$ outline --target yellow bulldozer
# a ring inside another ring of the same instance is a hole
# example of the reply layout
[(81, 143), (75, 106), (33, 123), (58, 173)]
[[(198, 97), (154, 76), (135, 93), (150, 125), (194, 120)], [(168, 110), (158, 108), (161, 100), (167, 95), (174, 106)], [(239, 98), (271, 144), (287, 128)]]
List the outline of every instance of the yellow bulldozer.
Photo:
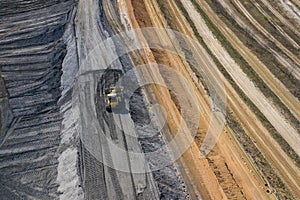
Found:
[(104, 90), (105, 96), (106, 110), (109, 112), (111, 112), (113, 108), (117, 109), (121, 108), (121, 107), (123, 104), (123, 99), (122, 90), (123, 89), (119, 88), (111, 87), (113, 88), (108, 88)]
[(115, 109), (116, 110), (123, 108), (124, 104), (123, 91), (123, 87), (121, 86), (120, 85), (119, 81), (123, 74), (122, 70), (118, 69), (108, 69), (103, 73), (102, 78), (100, 84), (101, 86), (102, 94), (101, 94), (103, 98), (105, 103), (106, 111), (111, 112)]

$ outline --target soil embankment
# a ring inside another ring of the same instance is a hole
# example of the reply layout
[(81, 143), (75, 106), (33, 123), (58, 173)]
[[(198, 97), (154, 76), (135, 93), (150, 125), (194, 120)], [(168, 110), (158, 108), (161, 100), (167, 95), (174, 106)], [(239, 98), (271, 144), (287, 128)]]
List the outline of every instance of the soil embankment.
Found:
[[(4, 126), (9, 125), (8, 129), (2, 129), (1, 135), (0, 159), (0, 199), (58, 199), (58, 185), (56, 181), (57, 176), (58, 154), (62, 118), (59, 108), (58, 101), (61, 96), (61, 85), (62, 65), (66, 52), (66, 46), (62, 38), (67, 24), (70, 22), (70, 15), (75, 5), (75, 1), (21, 1), (2, 1), (0, 11), (0, 48), (1, 90), (4, 86), (7, 92), (5, 105), (1, 112), (1, 119)], [(8, 120), (10, 117), (5, 113), (11, 111), (12, 120)], [(1, 136), (5, 133), (4, 141)]]

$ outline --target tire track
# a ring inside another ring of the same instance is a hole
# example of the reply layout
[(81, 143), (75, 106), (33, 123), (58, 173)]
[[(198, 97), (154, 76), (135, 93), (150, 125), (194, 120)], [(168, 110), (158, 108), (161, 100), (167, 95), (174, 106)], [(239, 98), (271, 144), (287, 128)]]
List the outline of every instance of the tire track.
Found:
[(236, 17), (236, 16), (240, 16), (229, 4), (225, 1), (220, 1), (218, 0), (218, 1), (226, 10), (231, 17), (236, 21), (238, 25), (249, 32), (250, 32), (251, 36), (263, 47), (273, 55), (277, 59), (279, 63), (287, 69), (287, 71), (291, 72), (292, 76), (293, 76), (298, 80), (300, 80), (300, 69), (295, 63), (291, 63), (291, 60), (290, 60), (282, 55), (271, 47), (270, 46), (265, 40), (265, 39), (260, 36), (257, 34), (256, 34), (255, 30), (247, 25), (240, 17)]
[(293, 62), (299, 66), (300, 66), (300, 59), (291, 52), (280, 42), (261, 25), (255, 19), (247, 10), (243, 5), (242, 3), (236, 0), (233, 0), (234, 5), (238, 8), (254, 26), (255, 27), (267, 38), (269, 39), (277, 45)]
[[(263, 16), (267, 18), (268, 22), (272, 24), (279, 32), (282, 36), (288, 40), (293, 46), (295, 48), (299, 50), (300, 48), (299, 44), (292, 38), (290, 36), (284, 29), (275, 22), (276, 18), (274, 19), (264, 10), (257, 0), (251, 0), (252, 3), (256, 8)], [(299, 30), (295, 29), (295, 27), (290, 24), (287, 20), (277, 13), (276, 13), (277, 15), (281, 21), (282, 22), (292, 30), (293, 30), (295, 34), (299, 36), (300, 35)], [(270, 4), (267, 5), (267, 7), (272, 9)], [(261, 0), (264, 2), (265, 4), (265, 0)], [(274, 8), (273, 11), (274, 13)]]
[[(259, 146), (262, 150), (262, 151), (271, 163), (278, 169), (280, 173), (288, 184), (296, 194), (299, 188), (298, 182), (300, 177), (293, 177), (292, 174), (299, 174), (297, 167), (294, 164), (278, 146), (277, 142), (273, 143), (269, 141), (274, 141), (274, 140), (261, 125), (257, 126), (258, 121), (253, 120), (257, 118), (247, 109), (245, 109), (243, 102), (233, 90), (231, 86), (225, 81), (229, 93), (228, 95), (230, 106), (235, 109), (233, 110), (238, 113), (239, 118), (246, 127), (247, 132), (251, 134), (255, 139), (257, 143), (261, 142)], [(198, 1), (200, 5), (204, 8), (209, 17), (211, 18), (211, 13), (207, 11), (209, 10), (208, 5), (204, 4), (202, 1)], [(284, 166), (282, 163), (283, 158), (286, 160), (286, 165), (289, 163), (289, 166)], [(202, 32), (202, 27), (200, 31), (198, 27), (199, 32)], [(265, 139), (261, 139), (262, 136)], [(198, 20), (194, 22), (197, 23)], [(181, 2), (184, 4), (185, 2)]]

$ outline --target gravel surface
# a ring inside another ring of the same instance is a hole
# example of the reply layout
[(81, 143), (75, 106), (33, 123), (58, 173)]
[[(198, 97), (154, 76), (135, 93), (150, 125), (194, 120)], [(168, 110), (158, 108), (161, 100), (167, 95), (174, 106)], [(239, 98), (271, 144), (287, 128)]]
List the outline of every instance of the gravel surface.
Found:
[[(103, 105), (97, 87), (102, 71), (106, 66), (106, 61), (117, 52), (115, 41), (109, 41), (104, 49), (97, 49), (93, 52), (96, 57), (89, 57), (97, 44), (111, 36), (117, 29), (131, 24), (121, 24), (119, 15), (116, 10), (118, 5), (115, 1), (101, 0), (103, 1), (85, 0), (79, 1), (77, 10), (75, 0), (56, 0), (52, 1), (38, 0), (23, 0), (11, 1), (5, 0), (1, 2), (0, 15), (0, 64), (1, 68), (0, 89), (0, 114), (1, 118), (0, 151), (0, 199), (138, 199), (188, 199), (189, 195), (177, 166), (173, 164), (171, 156), (167, 149), (163, 148), (166, 140), (159, 130), (143, 130), (143, 126), (149, 124), (149, 104), (143, 90), (139, 90), (127, 101), (128, 109), (119, 114), (115, 125), (112, 115), (101, 109)], [(152, 152), (157, 149), (162, 149), (155, 157), (142, 156), (142, 160), (135, 160), (131, 154), (127, 153), (119, 155), (107, 144), (102, 136), (96, 133), (103, 134), (125, 150), (142, 154)], [(126, 55), (117, 59), (113, 66), (126, 72), (134, 66), (130, 58)], [(93, 141), (92, 151), (84, 139), (94, 140), (93, 136), (97, 137), (98, 141)], [(121, 163), (128, 172), (113, 168)], [(157, 132), (150, 137), (145, 138), (146, 131)], [(151, 172), (162, 163), (171, 163), (166, 166)], [(90, 63), (80, 65), (87, 57), (92, 58)], [(135, 173), (135, 169), (146, 170), (141, 173)], [(80, 80), (85, 82), (82, 86), (77, 81)], [(104, 159), (111, 167), (103, 164)], [(139, 77), (131, 77), (138, 82)], [(115, 27), (112, 23), (119, 23)], [(123, 10), (122, 15), (127, 13)], [(91, 133), (96, 135), (87, 135)]]

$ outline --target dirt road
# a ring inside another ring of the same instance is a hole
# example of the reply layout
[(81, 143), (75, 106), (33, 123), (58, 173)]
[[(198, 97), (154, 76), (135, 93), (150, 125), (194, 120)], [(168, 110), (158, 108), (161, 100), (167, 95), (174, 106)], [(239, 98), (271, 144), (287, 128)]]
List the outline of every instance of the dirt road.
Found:
[[(160, 11), (155, 10), (155, 3), (147, 1), (145, 1), (149, 15), (152, 16), (153, 14), (153, 18), (151, 18), (152, 23), (156, 24), (156, 26), (160, 27), (164, 24), (163, 20), (156, 16), (159, 16), (158, 12)], [(259, 184), (255, 181), (260, 180), (261, 182), (260, 178), (256, 178), (252, 183), (250, 182), (248, 186), (244, 184), (243, 186), (245, 186), (243, 191), (246, 192), (247, 195), (251, 196), (252, 190), (254, 188), (259, 185), (262, 185), (259, 187), (262, 187), (264, 183)], [(237, 158), (241, 159), (241, 154), (240, 154), (236, 152), (240, 152), (237, 145), (235, 145), (236, 149), (228, 149), (230, 146), (225, 147), (223, 144), (222, 150), (223, 150), (229, 153), (226, 155), (227, 159), (231, 159), (230, 158), (232, 154), (236, 155)], [(173, 57), (170, 59), (171, 55), (165, 54), (161, 54), (160, 52), (160, 58), (158, 59), (162, 62), (166, 62), (169, 66), (170, 65), (174, 67), (177, 66), (178, 68), (178, 63), (181, 63), (180, 58), (176, 63), (175, 59), (174, 61), (177, 65), (171, 64), (170, 60), (172, 60), (175, 58)], [(206, 187), (207, 187), (212, 198), (214, 197), (218, 199), (217, 194), (218, 189), (213, 189), (217, 183), (218, 182), (213, 182), (213, 184), (209, 183), (210, 182), (205, 181)], [(254, 180), (253, 179), (252, 175), (247, 172), (249, 172), (249, 166), (245, 167), (244, 162), (241, 163), (237, 165), (241, 166), (241, 169), (245, 169), (245, 174), (242, 175), (249, 174), (250, 180)], [(205, 169), (206, 173), (211, 170), (208, 165), (198, 164), (198, 165), (200, 169), (201, 170)], [(202, 100), (201, 106), (202, 105), (205, 109), (206, 110), (210, 110), (210, 107), (208, 103), (207, 104), (208, 100), (206, 99), (207, 100)], [(257, 190), (258, 191), (257, 195), (265, 196), (266, 195), (265, 191), (258, 187)], [(163, 38), (161, 34), (160, 37), (160, 44), (165, 43), (169, 43), (165, 41), (171, 41), (167, 38)], [(137, 19), (141, 18), (140, 20), (143, 21), (142, 19), (142, 14), (141, 16), (137, 10), (135, 14), (137, 17)], [(202, 176), (202, 181), (205, 180), (210, 180), (214, 179), (214, 177), (213, 173), (209, 179), (205, 179), (205, 176)], [(197, 163), (199, 162), (197, 158), (198, 157), (191, 156), (195, 160), (193, 161)], [(196, 152), (198, 151), (196, 146), (191, 148), (194, 149), (192, 148), (196, 149), (188, 153)], [(189, 165), (183, 165), (185, 166), (185, 170), (189, 170), (190, 169)], [(204, 60), (202, 64), (207, 63), (211, 63), (211, 61)], [(197, 170), (191, 170), (189, 174), (192, 173), (197, 173)], [(185, 155), (183, 155), (182, 161), (183, 163), (188, 160), (183, 159)], [(201, 181), (201, 177), (199, 177), (198, 182), (199, 186)], [(149, 40), (153, 41), (155, 39), (153, 38), (148, 38), (148, 42)], [(237, 162), (233, 160), (232, 160), (227, 160), (227, 162)], [(230, 166), (231, 167), (235, 166), (235, 163)], [(234, 176), (238, 176), (242, 174), (242, 173), (238, 175), (235, 174)], [(237, 191), (234, 195), (238, 195)], [(204, 53), (200, 54), (203, 58), (203, 54)], [(195, 181), (192, 183), (197, 184)], [(194, 91), (197, 91), (196, 87)], [(220, 194), (221, 196), (223, 192), (221, 192)], [(162, 56), (163, 55), (165, 55), (165, 58)], [(204, 92), (202, 91), (202, 96)], [(200, 189), (201, 192), (201, 186), (199, 189)], [(203, 162), (204, 160), (200, 161)], [(189, 76), (188, 73), (187, 76)], [(207, 175), (206, 178), (208, 178)], [(192, 180), (191, 177), (190, 180)], [(221, 144), (224, 142), (220, 143)]]
[[(138, 199), (297, 199), (300, 195), (300, 139), (299, 134), (300, 108), (299, 97), (300, 63), (299, 53), (300, 43), (300, 9), (298, 1), (294, 0), (115, 0), (46, 1), (42, 0), (19, 0), (14, 2), (3, 1), (0, 8), (0, 169), (0, 199)], [(118, 108), (107, 109), (105, 88), (119, 84), (123, 101)], [(114, 76), (113, 70), (118, 70), (124, 77)]]
[[(219, 30), (226, 36), (226, 38), (236, 49), (251, 66), (262, 79), (289, 109), (298, 120), (300, 120), (300, 115), (298, 111), (300, 108), (299, 102), (289, 91), (270, 71), (250, 50), (246, 47), (230, 29), (226, 28), (226, 25), (218, 18), (211, 14), (211, 19), (214, 23), (218, 25)], [(207, 11), (208, 15), (213, 12), (207, 7), (204, 7)]]
[[(273, 141), (272, 137), (268, 133), (265, 129), (258, 121), (255, 116), (251, 113), (242, 102), (238, 95), (230, 92), (229, 97), (229, 103), (231, 107), (235, 112), (239, 113), (239, 117), (242, 121), (243, 125), (246, 126), (247, 131), (255, 135), (256, 141), (263, 141), (268, 140)], [(277, 142), (272, 142), (267, 145), (265, 143), (261, 143), (262, 152), (266, 153), (268, 157), (273, 163), (275, 158), (277, 157), (277, 163), (275, 164), (280, 170), (281, 175), (285, 176), (285, 179), (293, 189), (294, 192), (298, 190), (299, 186), (297, 183), (299, 177), (294, 177), (287, 175), (284, 173), (286, 170), (290, 170), (290, 174), (299, 174), (297, 167), (293, 163), (285, 154), (276, 143)], [(157, 16), (161, 13), (158, 11), (155, 12), (155, 6), (152, 6), (156, 3), (145, 1), (145, 3), (147, 6), (147, 12), (151, 14), (148, 15), (153, 15), (153, 18), (151, 18), (152, 23), (160, 27), (164, 25), (164, 20), (159, 20)], [(285, 166), (278, 160), (285, 159), (289, 166)], [(142, 17), (144, 15), (139, 15), (138, 11), (135, 12), (137, 19)], [(277, 120), (272, 123), (282, 126), (283, 124)], [(297, 141), (299, 138), (296, 131), (294, 131), (294, 137)], [(298, 152), (298, 141), (293, 146)], [(229, 84), (225, 86), (230, 90), (233, 91)], [(247, 112), (241, 114), (240, 110), (244, 110), (248, 110)], [(284, 135), (286, 130), (282, 127), (281, 131)], [(261, 104), (261, 102), (256, 102), (262, 105), (260, 108), (264, 110), (264, 105)], [(141, 19), (141, 24), (145, 25), (145, 21)], [(247, 126), (250, 120), (253, 125)], [(300, 105), (294, 102), (293, 106), (298, 106)], [(223, 60), (223, 63), (228, 63), (228, 60)], [(222, 61), (222, 52), (219, 57)], [(293, 145), (293, 139), (289, 140)], [(187, 4), (188, 2), (186, 1), (182, 4)], [(276, 149), (276, 153), (274, 153), (273, 149)], [(259, 139), (263, 136), (264, 140)], [(240, 78), (238, 73), (236, 77)], [(235, 71), (233, 70), (230, 72), (235, 73)], [(294, 108), (295, 113), (298, 111)], [(248, 187), (250, 192), (251, 188), (252, 187)], [(193, 21), (199, 21), (199, 17), (198, 19)], [(234, 62), (229, 63), (234, 65)], [(253, 87), (252, 85), (252, 89), (257, 90)], [(266, 115), (268, 110), (265, 110)], [(242, 79), (240, 83), (242, 86)], [(289, 123), (285, 125), (290, 126)], [(267, 100), (264, 101), (268, 104)], [(274, 112), (278, 112), (275, 109)], [(192, 11), (190, 9), (190, 14)], [(253, 98), (256, 96), (254, 94)], [(261, 134), (256, 134), (259, 132)], [(203, 52), (201, 55), (203, 56)], [(264, 138), (267, 137), (268, 139)], [(264, 97), (261, 98), (264, 99)]]
[[(300, 72), (298, 67), (297, 66), (299, 63), (298, 57), (285, 48), (285, 46), (280, 43), (266, 30), (248, 13), (246, 9), (242, 9), (245, 8), (239, 2), (235, 1), (237, 7), (240, 7), (243, 11), (240, 12), (245, 12), (245, 17), (250, 17), (249, 21), (253, 23), (253, 26), (249, 25), (247, 21), (243, 20), (243, 15), (242, 15), (235, 9), (231, 7), (229, 2), (224, 1), (220, 1), (220, 3), (227, 9), (231, 16), (239, 16), (235, 18), (236, 22), (244, 29), (248, 30), (256, 41), (261, 45), (268, 51), (270, 51), (283, 66), (292, 72), (293, 72), (293, 76), (294, 76), (299, 80), (300, 76)], [(286, 53), (291, 57), (289, 58), (294, 59), (295, 64), (281, 52), (279, 51), (267, 44), (265, 39), (270, 37), (274, 41), (283, 52), (288, 51), (284, 53)], [(265, 38), (259, 34), (256, 31), (256, 26), (259, 32), (260, 31), (264, 34)]]
[[(106, 117), (102, 116), (102, 112), (107, 112), (100, 108), (106, 106), (97, 102), (94, 97), (100, 97), (97, 87), (104, 72), (113, 62), (116, 56), (114, 44), (108, 41), (104, 42), (107, 36), (107, 31), (103, 25), (99, 28), (99, 8), (96, 1), (81, 1), (79, 5), (77, 19), (77, 26), (78, 46), (80, 66), (76, 92), (72, 96), (80, 101), (74, 102), (74, 106), (78, 104), (81, 114), (81, 123), (79, 126), (81, 131), (83, 166), (83, 178), (86, 198), (91, 199), (105, 198), (112, 199), (130, 199), (145, 191), (144, 198), (158, 198), (154, 183), (151, 183), (152, 178), (146, 174), (143, 158), (132, 158), (128, 152), (130, 151), (142, 153), (136, 136), (132, 138), (127, 136), (134, 134), (134, 123), (129, 114), (120, 116), (115, 120), (110, 116), (111, 120), (104, 121)], [(115, 14), (113, 10), (107, 8), (111, 4), (107, 1), (103, 1), (103, 9), (107, 9), (107, 13)], [(113, 66), (122, 69), (120, 61)], [(148, 191), (143, 190), (148, 186)], [(113, 138), (106, 138), (110, 135)], [(117, 144), (113, 144), (113, 139)]]
[[(297, 191), (299, 191), (299, 184), (296, 182), (299, 182), (299, 176), (291, 176), (291, 174), (299, 174), (299, 170), (293, 163), (278, 146), (275, 141), (269, 143), (269, 145), (263, 144), (265, 150), (261, 150), (263, 151), (267, 157), (269, 151), (271, 156), (270, 160), (274, 161), (277, 160), (277, 164), (273, 163), (275, 167), (276, 165), (280, 170), (280, 175), (285, 176), (284, 180), (292, 187), (294, 192), (297, 194)], [(240, 111), (245, 111), (245, 108), (238, 108), (234, 110), (240, 114), (239, 119), (242, 121), (248, 118), (249, 119), (243, 123), (247, 126), (252, 129), (255, 127), (256, 121), (253, 121), (254, 115), (250, 118), (247, 116), (251, 112), (245, 112), (244, 114)], [(256, 136), (263, 137), (267, 136), (268, 138), (262, 139), (256, 140), (256, 142), (260, 140), (265, 142), (269, 141), (273, 141), (271, 136), (266, 135), (267, 131), (260, 125), (261, 131), (258, 132), (262, 133), (258, 135), (255, 133)], [(203, 1), (199, 1), (199, 3), (207, 12), (209, 16), (213, 19), (216, 17), (211, 13), (211, 11)], [(235, 100), (231, 98), (237, 96), (232, 93), (228, 94), (229, 102), (233, 101), (231, 105), (235, 107), (239, 107), (239, 105), (242, 105), (239, 99), (240, 103), (234, 103)], [(198, 30), (200, 34), (204, 30), (204, 26), (203, 22), (201, 26), (200, 24)], [(281, 161), (284, 157), (287, 163), (289, 163), (289, 166), (283, 165)], [(202, 21), (198, 19), (194, 19), (195, 24), (196, 24)], [(299, 148), (298, 142), (294, 144), (294, 148)], [(208, 33), (202, 35), (203, 38), (208, 37)], [(294, 137), (300, 139), (296, 131)], [(273, 122), (282, 125), (282, 121)], [(283, 128), (281, 133), (286, 134), (285, 130)], [(192, 7), (188, 7), (190, 8), (190, 13), (192, 13)], [(214, 45), (209, 45), (212, 49), (216, 44)], [(288, 174), (285, 171), (290, 170)], [(211, 38), (211, 42), (215, 39)], [(214, 52), (218, 52), (216, 48)], [(294, 104), (295, 106), (300, 105), (298, 104)], [(188, 2), (182, 2), (186, 4)], [(222, 58), (220, 55), (220, 61)], [(277, 156), (277, 159), (273, 158)], [(225, 63), (228, 61), (226, 59)], [(253, 133), (253, 131), (249, 131)], [(209, 40), (206, 41), (209, 42)], [(221, 49), (221, 47), (218, 48)], [(245, 84), (242, 85), (245, 86)], [(248, 122), (251, 121), (251, 123)], [(256, 98), (259, 99), (261, 98)], [(270, 110), (266, 111), (267, 112)]]

